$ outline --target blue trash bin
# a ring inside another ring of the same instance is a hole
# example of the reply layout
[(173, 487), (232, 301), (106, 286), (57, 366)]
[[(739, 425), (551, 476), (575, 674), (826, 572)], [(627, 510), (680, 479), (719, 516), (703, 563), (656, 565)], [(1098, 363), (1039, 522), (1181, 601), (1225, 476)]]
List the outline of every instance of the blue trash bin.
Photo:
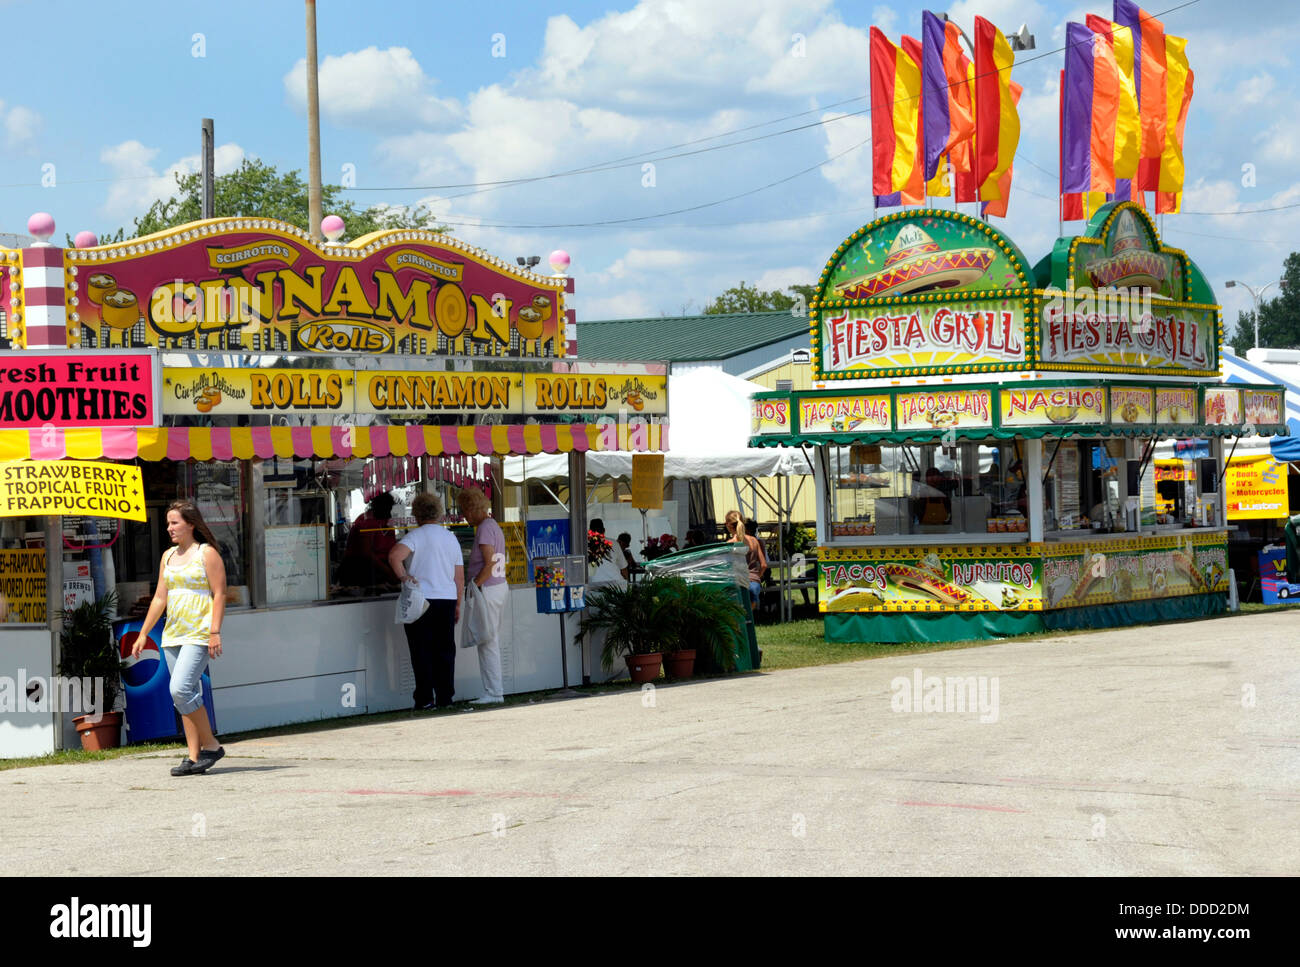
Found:
[[(160, 643), (165, 617), (154, 626), (138, 659), (132, 659), (131, 653), (143, 623), (142, 619), (129, 619), (115, 622), (113, 627), (120, 654), (126, 664), (121, 672), (126, 702), (125, 717), (127, 743), (183, 736), (183, 724), (175, 709), (170, 692), (170, 656), (165, 656)], [(214, 735), (216, 726), (211, 684), (209, 672), (205, 670), (202, 679), (203, 700)]]

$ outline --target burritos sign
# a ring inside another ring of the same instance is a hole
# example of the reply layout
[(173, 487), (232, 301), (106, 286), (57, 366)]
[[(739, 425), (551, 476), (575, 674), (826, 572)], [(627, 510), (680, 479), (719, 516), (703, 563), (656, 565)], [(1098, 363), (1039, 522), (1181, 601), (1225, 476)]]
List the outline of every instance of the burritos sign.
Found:
[(386, 231), (366, 236), (353, 243), (318, 246), (295, 227), (269, 220), (221, 219), (199, 222), (122, 244), (64, 251), (68, 289), (68, 343), (70, 347), (157, 347), (169, 349), (420, 355), (486, 355), (498, 357), (550, 357), (566, 355), (563, 298), (569, 280), (519, 271), (467, 244), (427, 231)]

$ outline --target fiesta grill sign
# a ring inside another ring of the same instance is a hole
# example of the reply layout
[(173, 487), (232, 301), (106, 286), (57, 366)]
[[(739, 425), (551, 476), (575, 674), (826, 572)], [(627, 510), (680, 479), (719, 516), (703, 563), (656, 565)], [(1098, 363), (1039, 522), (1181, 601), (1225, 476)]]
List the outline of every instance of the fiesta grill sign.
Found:
[(527, 277), (490, 264), (484, 256), (394, 233), (388, 245), (318, 247), (285, 231), (210, 231), (200, 227), (158, 237), (141, 254), (142, 244), (69, 251), (66, 255), (79, 298), (69, 299), (69, 344), (100, 347), (137, 346), (225, 350), (376, 354), (550, 357), (566, 355), (562, 301), (565, 281)]

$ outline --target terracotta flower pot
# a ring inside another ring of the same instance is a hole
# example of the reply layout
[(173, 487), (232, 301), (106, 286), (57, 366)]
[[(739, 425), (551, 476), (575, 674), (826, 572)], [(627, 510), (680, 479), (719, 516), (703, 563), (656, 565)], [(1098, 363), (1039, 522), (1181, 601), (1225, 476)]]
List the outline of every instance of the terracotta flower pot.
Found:
[(668, 677), (676, 679), (688, 678), (692, 676), (697, 652), (693, 649), (681, 649), (676, 652), (666, 654), (664, 658), (664, 668)]
[(122, 721), (122, 712), (107, 712), (97, 721), (91, 721), (89, 716), (78, 716), (72, 720), (80, 737), (83, 749), (89, 751), (94, 751), (119, 747)]
[(658, 677), (661, 669), (663, 658), (663, 653), (652, 653), (648, 654), (628, 655), (625, 659), (632, 683), (643, 684), (652, 681)]

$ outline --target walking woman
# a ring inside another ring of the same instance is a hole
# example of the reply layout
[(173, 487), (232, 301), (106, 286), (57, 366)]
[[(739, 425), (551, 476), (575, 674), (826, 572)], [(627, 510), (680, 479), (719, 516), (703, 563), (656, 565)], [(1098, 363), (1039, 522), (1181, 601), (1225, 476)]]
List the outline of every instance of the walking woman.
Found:
[(458, 493), (458, 507), (468, 523), (475, 527), (474, 546), (469, 561), (467, 575), (482, 591), (487, 610), (491, 639), (479, 644), (477, 649), (484, 694), (472, 704), (496, 704), (504, 702), (500, 655), (499, 633), (505, 606), (509, 596), (505, 567), (506, 561), (504, 535), (498, 523), (490, 517), (490, 502), (482, 491), (468, 487)]
[(459, 603), (464, 591), (464, 561), (459, 541), (448, 529), (436, 523), (443, 511), (439, 497), (429, 493), (420, 493), (412, 501), (412, 512), (418, 526), (403, 537), (389, 553), (389, 564), (399, 581), (418, 584), (429, 606), (418, 620), (404, 627), (416, 682), (413, 698), (416, 710), (449, 707), (453, 702), (455, 651), (454, 628), (459, 619)]
[(752, 603), (756, 609), (760, 599), (762, 574), (769, 566), (760, 541), (747, 533), (742, 516), (738, 511), (732, 510), (725, 515), (725, 525), (729, 535), (729, 542), (745, 543), (749, 583)]
[(167, 531), (174, 546), (163, 555), (157, 588), (131, 653), (138, 659), (151, 630), (165, 610), (167, 615), (162, 638), (162, 648), (171, 650), (171, 693), (176, 710), (181, 714), (189, 755), (170, 771), (174, 777), (207, 772), (225, 753), (212, 732), (202, 695), (201, 677), (210, 660), (222, 654), (221, 632), (226, 596), (226, 572), (212, 535), (193, 501), (182, 500), (171, 503), (166, 513)]

